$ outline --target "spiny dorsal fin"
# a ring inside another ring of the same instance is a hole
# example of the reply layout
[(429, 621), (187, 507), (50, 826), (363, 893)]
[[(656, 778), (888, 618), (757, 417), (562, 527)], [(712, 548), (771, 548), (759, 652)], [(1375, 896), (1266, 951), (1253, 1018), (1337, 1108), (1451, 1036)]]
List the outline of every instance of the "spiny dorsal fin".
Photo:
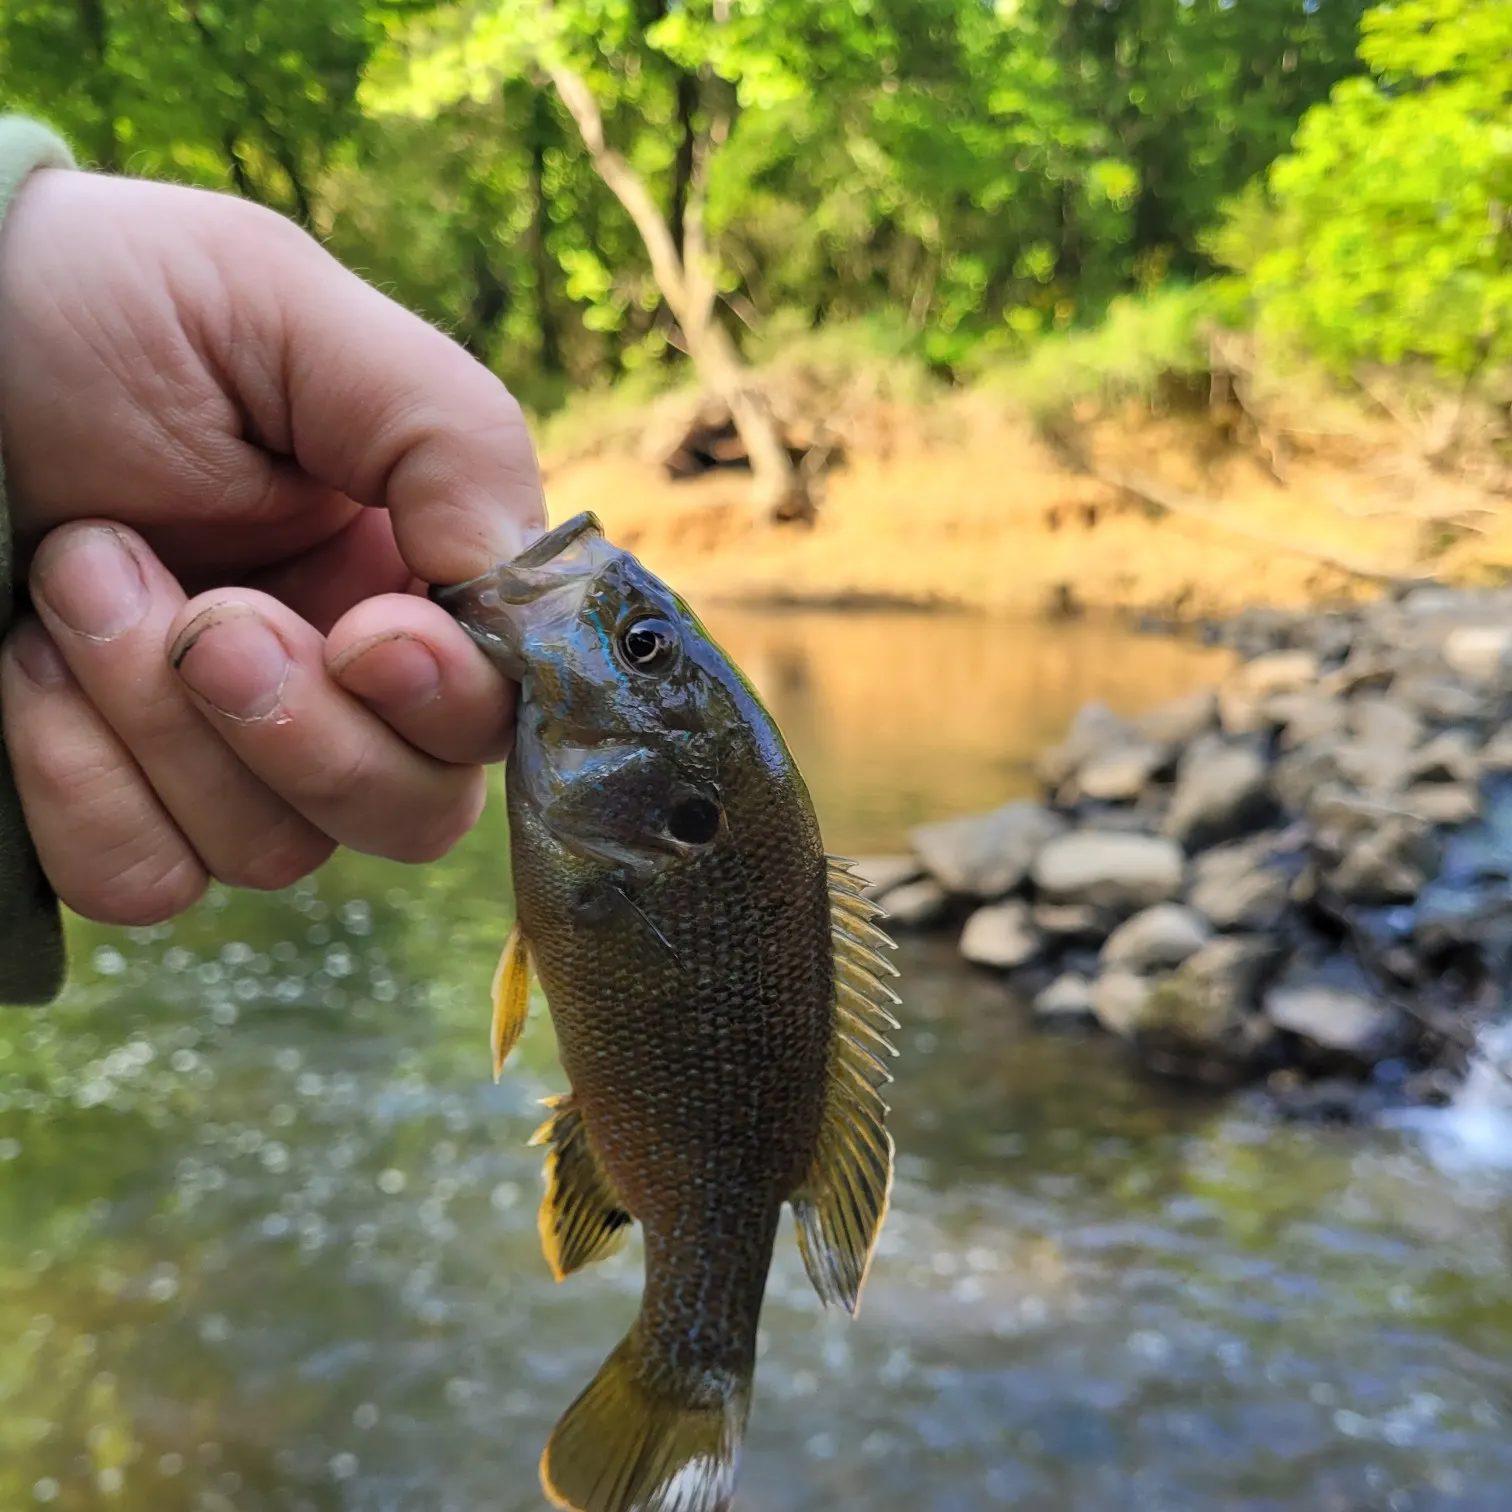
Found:
[(529, 948), (517, 921), (511, 930), (492, 982), (492, 1013), (490, 1037), (494, 1080), (498, 1081), (505, 1062), (518, 1040), (526, 1022), (531, 972)]
[(811, 1281), (824, 1303), (838, 1302), (854, 1315), (889, 1201), (893, 1174), (893, 1144), (885, 1126), (887, 1107), (879, 1089), (891, 1079), (883, 1058), (897, 1054), (883, 1032), (898, 1025), (886, 1005), (899, 999), (880, 979), (879, 972), (898, 973), (876, 950), (893, 944), (873, 922), (885, 913), (862, 895), (861, 885), (847, 863), (830, 858), (829, 873), (835, 964), (835, 1035), (831, 1050), (829, 1087), (818, 1144), (806, 1178), (792, 1197), (800, 1247)]
[(633, 1219), (620, 1198), (612, 1180), (591, 1145), (574, 1094), (545, 1100), (553, 1115), (532, 1135), (531, 1145), (549, 1145), (545, 1168), (547, 1187), (538, 1215), (538, 1229), (545, 1256), (558, 1282), (584, 1265), (611, 1255), (623, 1245)]

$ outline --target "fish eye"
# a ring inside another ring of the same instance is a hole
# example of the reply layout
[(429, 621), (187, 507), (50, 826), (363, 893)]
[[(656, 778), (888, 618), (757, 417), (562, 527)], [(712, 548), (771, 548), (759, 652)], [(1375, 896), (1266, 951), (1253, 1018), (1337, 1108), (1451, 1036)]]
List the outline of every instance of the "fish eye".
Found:
[(619, 644), (624, 659), (632, 668), (642, 671), (654, 671), (668, 662), (676, 648), (676, 642), (671, 626), (659, 619), (643, 619), (631, 625), (620, 635)]
[(676, 805), (669, 816), (668, 831), (672, 838), (684, 844), (699, 846), (709, 844), (719, 833), (721, 815), (718, 805), (705, 798), (692, 796)]

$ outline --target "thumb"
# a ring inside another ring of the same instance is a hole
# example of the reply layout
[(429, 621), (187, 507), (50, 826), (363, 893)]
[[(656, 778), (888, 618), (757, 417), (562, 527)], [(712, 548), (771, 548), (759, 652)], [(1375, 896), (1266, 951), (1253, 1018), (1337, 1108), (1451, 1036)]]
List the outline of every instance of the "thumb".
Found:
[(452, 340), (357, 277), (293, 224), (266, 211), (272, 221), (267, 259), (249, 260), (244, 237), (216, 258), (237, 300), (247, 296), (237, 284), (254, 277), (258, 326), (251, 341), (243, 322), (219, 357), (263, 445), (294, 456), (304, 474), (362, 504), (389, 510), (398, 549), (417, 578), (440, 584), (464, 581), (517, 554), (547, 523), (539, 468), (519, 404), (500, 381)]

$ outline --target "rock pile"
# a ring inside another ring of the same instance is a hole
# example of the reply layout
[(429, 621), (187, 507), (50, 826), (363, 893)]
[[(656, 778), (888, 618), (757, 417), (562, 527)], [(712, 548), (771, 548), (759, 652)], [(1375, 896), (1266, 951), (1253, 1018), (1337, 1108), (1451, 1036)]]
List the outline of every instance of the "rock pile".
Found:
[(1449, 1094), (1479, 1025), (1506, 1012), (1512, 988), (1512, 593), (1418, 589), (1396, 600), (1322, 617), (1250, 616), (1224, 632), (1242, 660), (1226, 683), (1131, 720), (1091, 704), (1039, 763), (1043, 797), (915, 830), (910, 854), (860, 862), (894, 928), (959, 928), (961, 954), (977, 966), (1007, 974), (1048, 1024), (1095, 1024), (1124, 1038), (1144, 1066), (1167, 1075), (1231, 1084), (1262, 1079), (1288, 1111), (1353, 1115), (1389, 1100), (1437, 1100)]

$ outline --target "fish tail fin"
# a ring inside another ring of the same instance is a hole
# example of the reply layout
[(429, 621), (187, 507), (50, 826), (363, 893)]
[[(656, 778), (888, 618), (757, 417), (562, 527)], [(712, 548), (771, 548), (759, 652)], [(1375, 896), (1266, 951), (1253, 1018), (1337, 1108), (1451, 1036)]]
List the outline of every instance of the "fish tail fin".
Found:
[(638, 1329), (631, 1330), (557, 1424), (540, 1462), (541, 1487), (554, 1506), (576, 1512), (727, 1512), (733, 1495), (750, 1403), (750, 1377), (720, 1380), (704, 1372), (682, 1382), (659, 1369), (648, 1371), (644, 1344)]

